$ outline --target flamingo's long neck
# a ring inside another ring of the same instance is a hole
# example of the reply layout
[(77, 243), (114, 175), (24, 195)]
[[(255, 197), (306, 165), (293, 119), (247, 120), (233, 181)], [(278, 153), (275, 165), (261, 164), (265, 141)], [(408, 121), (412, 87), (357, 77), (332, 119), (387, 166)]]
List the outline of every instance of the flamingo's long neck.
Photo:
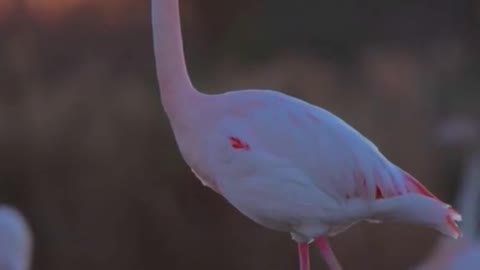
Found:
[(157, 75), (163, 105), (171, 120), (179, 117), (181, 114), (186, 112), (191, 105), (189, 103), (194, 102), (201, 95), (193, 86), (190, 80), (185, 62), (181, 30), (179, 6), (179, 0), (152, 0), (152, 21), (154, 50)]

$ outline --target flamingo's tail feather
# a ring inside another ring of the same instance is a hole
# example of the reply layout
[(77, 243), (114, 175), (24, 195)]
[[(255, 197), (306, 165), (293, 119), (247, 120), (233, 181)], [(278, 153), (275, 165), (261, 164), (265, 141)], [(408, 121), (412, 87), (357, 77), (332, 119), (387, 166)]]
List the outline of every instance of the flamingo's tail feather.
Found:
[(457, 224), (457, 222), (461, 221), (461, 215), (450, 206), (435, 198), (416, 193), (408, 193), (403, 195), (374, 202), (374, 215), (375, 219), (398, 222), (402, 222), (426, 226), (436, 230), (445, 235), (456, 239), (462, 236), (461, 231)]
[(444, 203), (434, 195), (422, 184), (416, 179), (412, 176), (406, 172), (403, 172), (408, 191), (426, 196), (438, 201), (438, 202), (443, 204), (448, 210), (449, 214), (448, 222), (455, 225), (455, 227), (459, 227), (457, 226), (456, 225), (456, 221), (460, 221), (463, 219), (462, 218), (459, 212), (449, 205)]
[(439, 200), (436, 196), (431, 193), (425, 186), (412, 176), (406, 172), (402, 170), (402, 172), (406, 186), (408, 192), (417, 193), (433, 199)]

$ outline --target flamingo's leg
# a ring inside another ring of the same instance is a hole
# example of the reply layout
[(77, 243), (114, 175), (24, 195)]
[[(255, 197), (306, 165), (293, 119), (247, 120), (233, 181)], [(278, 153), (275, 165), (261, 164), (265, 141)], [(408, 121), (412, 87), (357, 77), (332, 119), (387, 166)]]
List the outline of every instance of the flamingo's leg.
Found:
[(309, 249), (309, 244), (307, 243), (298, 243), (298, 252), (300, 264), (300, 270), (310, 270), (310, 266)]
[(333, 252), (326, 236), (321, 236), (323, 237), (316, 238), (314, 241), (315, 245), (318, 249), (323, 257), (330, 270), (342, 270), (342, 268), (338, 260)]

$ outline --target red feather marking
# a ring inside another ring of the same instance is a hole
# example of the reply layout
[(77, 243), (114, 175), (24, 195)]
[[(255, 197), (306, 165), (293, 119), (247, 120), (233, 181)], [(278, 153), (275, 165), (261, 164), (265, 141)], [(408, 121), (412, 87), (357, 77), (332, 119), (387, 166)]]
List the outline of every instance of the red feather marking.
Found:
[(450, 214), (445, 217), (446, 221), (454, 235), (452, 236), (455, 238), (461, 237), (462, 233), (459, 227), (455, 221), (453, 219), (451, 215), (452, 214)]
[(380, 199), (384, 199), (383, 193), (382, 192), (379, 186), (377, 184), (376, 189), (376, 194), (375, 199), (379, 200)]
[(229, 137), (232, 148), (239, 150), (250, 150), (250, 148), (249, 144), (243, 142), (243, 141), (236, 137)]
[(407, 173), (404, 172), (405, 180), (407, 184), (407, 188), (408, 192), (412, 192), (416, 193), (438, 200), (438, 198), (434, 195), (423, 185), (417, 180)]

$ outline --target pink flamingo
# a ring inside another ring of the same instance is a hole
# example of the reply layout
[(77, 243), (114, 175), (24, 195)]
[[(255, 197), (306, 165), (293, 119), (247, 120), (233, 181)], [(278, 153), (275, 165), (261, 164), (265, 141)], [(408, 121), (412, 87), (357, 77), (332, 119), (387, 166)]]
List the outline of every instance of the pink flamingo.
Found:
[(33, 242), (32, 234), (26, 221), (22, 214), (14, 208), (6, 205), (0, 205), (0, 269), (5, 270), (28, 270), (30, 267)]
[(180, 151), (184, 159), (202, 183), (221, 195), (244, 215), (268, 228), (289, 233), (297, 243), (301, 270), (309, 270), (309, 243), (314, 242), (330, 269), (340, 270), (341, 266), (331, 248), (327, 237), (339, 233), (355, 223), (364, 220), (375, 222), (384, 220), (419, 224), (430, 227), (456, 239), (461, 233), (455, 221), (460, 221), (461, 217), (454, 209), (439, 200), (414, 178), (391, 162), (379, 152), (375, 145), (346, 123), (328, 111), (282, 93), (268, 90), (253, 90), (233, 91), (215, 95), (204, 94), (195, 89), (189, 77), (184, 58), (178, 0), (152, 0), (152, 19), (154, 50), (162, 103), (169, 119)]
[[(436, 131), (436, 138), (441, 146), (446, 146), (457, 151), (463, 151), (464, 155), (460, 171), (461, 177), (455, 203), (463, 215), (462, 230), (463, 237), (458, 242), (446, 237), (442, 237), (434, 249), (431, 255), (419, 265), (411, 270), (469, 270), (480, 269), (480, 181), (477, 180), (480, 178), (480, 150), (478, 146), (480, 135), (477, 123), (473, 120), (463, 115), (456, 114), (449, 117), (444, 121)], [(464, 151), (464, 149), (474, 150), (472, 151)]]

